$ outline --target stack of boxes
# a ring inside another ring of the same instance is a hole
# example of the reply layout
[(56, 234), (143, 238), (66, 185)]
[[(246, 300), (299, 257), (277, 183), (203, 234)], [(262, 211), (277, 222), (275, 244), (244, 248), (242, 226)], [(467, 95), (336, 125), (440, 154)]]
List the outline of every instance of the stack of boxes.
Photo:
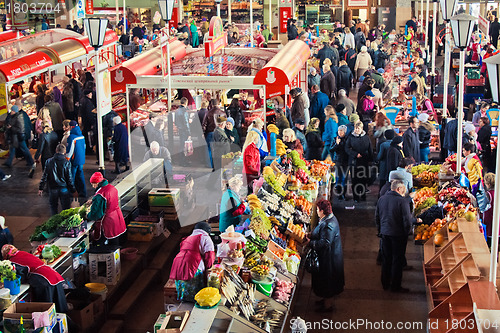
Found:
[(177, 231), (180, 227), (178, 213), (180, 209), (180, 188), (153, 188), (148, 194), (148, 200), (149, 204), (150, 212), (164, 212), (164, 219), (165, 227), (170, 231)]
[(470, 104), (474, 103), (477, 99), (484, 98), (485, 88), (485, 77), (481, 77), (480, 73), (480, 69), (475, 67), (467, 67), (467, 72), (464, 83), (465, 85), (464, 104)]

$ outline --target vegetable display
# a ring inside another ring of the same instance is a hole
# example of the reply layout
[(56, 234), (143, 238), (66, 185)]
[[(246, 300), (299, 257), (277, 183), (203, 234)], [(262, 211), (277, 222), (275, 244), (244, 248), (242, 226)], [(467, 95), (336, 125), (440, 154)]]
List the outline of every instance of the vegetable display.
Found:
[(59, 228), (63, 227), (67, 229), (70, 229), (74, 227), (78, 227), (86, 217), (86, 206), (84, 205), (80, 207), (67, 209), (58, 214), (51, 216), (47, 221), (40, 225), (36, 227), (32, 235), (30, 236), (29, 241), (43, 241), (48, 240), (44, 234), (52, 234), (56, 232)]

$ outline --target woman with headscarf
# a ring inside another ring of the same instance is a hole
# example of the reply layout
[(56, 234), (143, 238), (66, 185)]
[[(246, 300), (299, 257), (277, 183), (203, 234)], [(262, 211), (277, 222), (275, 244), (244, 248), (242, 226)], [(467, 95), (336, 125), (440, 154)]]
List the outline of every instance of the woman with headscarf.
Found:
[(227, 189), (223, 193), (221, 201), (219, 223), (219, 229), (221, 233), (225, 232), (227, 228), (231, 225), (235, 227), (239, 224), (241, 220), (241, 215), (246, 211), (246, 206), (242, 202), (240, 198), (239, 193), (243, 184), (242, 180), (236, 176), (229, 179)]
[(120, 167), (125, 165), (125, 171), (129, 170), (128, 162), (129, 162), (128, 136), (128, 130), (123, 123), (120, 116), (115, 116), (113, 119), (114, 128), (112, 140), (114, 149), (113, 159), (115, 163), (115, 168), (114, 172), (118, 174), (121, 173)]
[(320, 120), (317, 118), (312, 118), (309, 123), (307, 128), (305, 138), (306, 136), (307, 145), (306, 160), (320, 160), (322, 155), (323, 149), (324, 144), (322, 140), (320, 130), (319, 132)]
[(198, 222), (194, 227), (192, 234), (183, 240), (180, 245), (180, 250), (174, 259), (169, 278), (175, 280), (177, 295), (177, 299), (183, 301), (194, 302), (194, 297), (201, 289), (205, 287), (205, 281), (206, 273), (213, 265), (215, 258), (215, 250), (213, 242), (210, 236), (211, 228), (209, 224), (205, 222)]
[(332, 298), (341, 293), (344, 289), (345, 282), (344, 277), (344, 267), (342, 245), (339, 224), (332, 211), (331, 203), (327, 200), (322, 199), (317, 202), (317, 214), (319, 218), (319, 223), (307, 238), (308, 243), (310, 248), (317, 252), (319, 263), (319, 271), (312, 273), (312, 288), (315, 295), (321, 298), (316, 304), (317, 306), (316, 311), (321, 312), (333, 312)]
[(67, 304), (63, 287), (64, 278), (52, 268), (40, 259), (29, 253), (24, 251), (20, 251), (13, 245), (7, 244), (2, 247), (2, 256), (4, 260), (9, 260), (16, 265), (16, 270), (21, 276), (21, 283), (28, 282), (32, 293), (32, 297), (31, 301), (38, 302), (44, 302), (55, 303), (56, 311), (64, 313), (68, 310)]
[(240, 142), (240, 138), (236, 129), (234, 126), (234, 120), (232, 117), (228, 117), (225, 126), (225, 132), (228, 138), (231, 140), (230, 145), (230, 150), (233, 151), (240, 150), (241, 146)]
[(87, 202), (90, 206), (90, 211), (87, 215), (87, 219), (95, 222), (92, 228), (92, 240), (98, 244), (119, 245), (119, 236), (126, 232), (126, 226), (119, 202), (119, 197), (117, 189), (107, 181), (100, 172), (96, 172), (90, 177), (90, 182), (93, 188), (98, 190), (92, 199)]

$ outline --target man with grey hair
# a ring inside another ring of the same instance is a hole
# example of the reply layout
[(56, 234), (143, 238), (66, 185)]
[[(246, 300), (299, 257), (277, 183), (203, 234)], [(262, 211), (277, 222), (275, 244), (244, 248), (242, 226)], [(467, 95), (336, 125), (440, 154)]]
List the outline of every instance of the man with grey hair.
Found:
[(338, 92), (338, 97), (335, 104), (332, 104), (333, 100), (330, 100), (330, 105), (337, 105), (342, 104), (345, 106), (346, 110), (346, 115), (348, 118), (351, 114), (355, 113), (356, 107), (354, 103), (351, 99), (347, 97), (347, 93), (344, 89), (340, 89)]
[(406, 261), (405, 256), (407, 240), (414, 218), (411, 213), (409, 202), (404, 197), (407, 191), (405, 183), (400, 180), (394, 180), (391, 184), (391, 191), (381, 197), (377, 204), (375, 215), (378, 233), (381, 238), (382, 264), (381, 282), (384, 290), (389, 290), (399, 293), (408, 293), (410, 290), (401, 286), (403, 270)]
[(166, 147), (160, 145), (157, 141), (154, 141), (150, 143), (150, 148), (146, 153), (143, 160), (146, 161), (151, 158), (159, 158), (164, 160), (164, 174), (173, 172), (172, 171), (171, 155), (169, 151)]

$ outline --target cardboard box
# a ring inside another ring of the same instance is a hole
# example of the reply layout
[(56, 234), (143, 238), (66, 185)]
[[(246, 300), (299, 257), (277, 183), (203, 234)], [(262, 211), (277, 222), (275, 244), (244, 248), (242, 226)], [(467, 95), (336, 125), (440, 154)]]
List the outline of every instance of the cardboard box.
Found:
[(55, 307), (54, 303), (40, 303), (34, 302), (32, 303), (15, 303), (11, 305), (5, 310), (3, 315), (4, 319), (4, 330), (8, 333), (17, 333), (19, 330), (20, 322), (20, 318), (23, 317), (23, 325), (27, 333), (38, 333), (44, 331), (44, 328), (34, 329), (34, 323), (32, 317), (32, 312), (46, 312), (48, 313), (50, 325), (46, 327), (48, 332), (55, 326), (57, 321)]
[(121, 269), (120, 254), (120, 249), (116, 249), (114, 252), (108, 253), (89, 253), (89, 266), (90, 282), (103, 283), (107, 285), (116, 285), (120, 278)]
[(180, 303), (181, 302), (177, 300), (177, 291), (175, 286), (175, 282), (173, 279), (169, 279), (165, 285), (164, 286), (164, 302), (165, 310), (166, 312), (170, 311), (174, 311), (179, 305)]
[(173, 311), (171, 312), (167, 312), (165, 320), (162, 324), (160, 328), (156, 333), (180, 333), (183, 329), (189, 317), (190, 311)]
[(80, 299), (73, 299), (69, 298), (68, 302), (72, 304), (74, 308), (66, 313), (67, 315), (84, 330), (85, 330), (92, 326), (95, 322), (97, 317), (98, 317), (104, 313), (104, 305), (103, 300), (101, 295), (92, 294), (90, 298), (90, 302), (86, 302)]
[(154, 224), (145, 222), (132, 222), (127, 226), (128, 240), (135, 241), (139, 241), (150, 242), (154, 237)]
[(177, 205), (180, 197), (180, 188), (153, 188), (148, 194), (148, 201), (150, 207), (159, 206), (173, 206)]
[(166, 314), (160, 314), (156, 321), (154, 325), (154, 333), (157, 333), (160, 328), (161, 330), (161, 327), (166, 320)]

